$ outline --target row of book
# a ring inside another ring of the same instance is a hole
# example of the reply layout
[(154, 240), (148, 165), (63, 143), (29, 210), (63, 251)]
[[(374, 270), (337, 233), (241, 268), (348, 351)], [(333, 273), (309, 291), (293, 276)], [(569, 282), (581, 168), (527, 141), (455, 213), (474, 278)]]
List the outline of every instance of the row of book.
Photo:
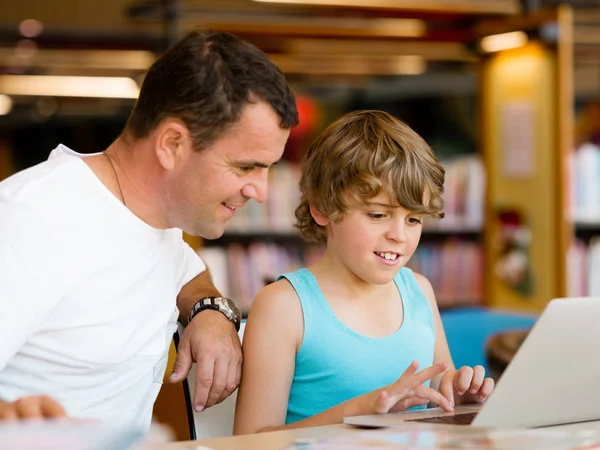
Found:
[(572, 246), (567, 256), (567, 264), (568, 296), (572, 297), (589, 296), (600, 296), (600, 278), (597, 273), (600, 273), (600, 237), (594, 237), (586, 244), (584, 241), (577, 239)]
[[(269, 198), (266, 203), (260, 204), (252, 200), (248, 202), (247, 207), (237, 210), (228, 227), (228, 231), (234, 233), (254, 233), (263, 232), (286, 233), (292, 231), (295, 220), (294, 211), (300, 200), (299, 183), (301, 170), (297, 164), (282, 162), (273, 167), (269, 173)], [(443, 162), (446, 172), (444, 200), (446, 204), (445, 217), (442, 221), (428, 224), (429, 227), (444, 230), (478, 230), (482, 227), (485, 185), (485, 173), (481, 160), (475, 156), (467, 156)]]
[(479, 243), (455, 239), (449, 239), (442, 243), (421, 243), (407, 265), (416, 272), (425, 276), (431, 283), (435, 293), (438, 304), (441, 308), (481, 304), (483, 297), (484, 281), (483, 248)]
[(314, 245), (282, 245), (277, 243), (264, 241), (255, 241), (245, 245), (235, 243), (225, 246), (204, 247), (199, 250), (200, 255), (210, 269), (214, 284), (224, 296), (234, 299), (244, 314), (248, 312), (253, 299), (262, 287), (274, 281), (282, 274), (293, 271), (306, 266), (317, 260), (323, 254), (323, 247)]
[[(254, 298), (260, 289), (267, 284), (277, 279), (279, 275), (310, 265), (322, 255), (324, 247), (313, 245), (283, 245), (271, 242), (256, 241), (245, 245), (235, 243), (225, 247), (205, 247), (199, 250), (200, 255), (210, 268), (216, 286), (223, 294), (236, 300), (243, 312), (247, 313)], [(427, 277), (432, 284), (440, 307), (452, 307), (480, 303), (483, 297), (482, 250), (478, 243), (452, 239), (439, 244), (421, 244), (409, 262), (409, 267)]]
[(572, 219), (577, 223), (587, 224), (592, 223), (600, 223), (600, 147), (592, 143), (584, 143), (573, 153), (570, 162), (570, 207)]

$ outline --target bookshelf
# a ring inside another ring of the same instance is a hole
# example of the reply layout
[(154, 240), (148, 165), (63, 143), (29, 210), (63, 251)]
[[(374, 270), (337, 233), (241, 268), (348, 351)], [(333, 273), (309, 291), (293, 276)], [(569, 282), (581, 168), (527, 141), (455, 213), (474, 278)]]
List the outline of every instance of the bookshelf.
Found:
[(570, 217), (573, 222), (574, 236), (568, 255), (568, 286), (567, 295), (572, 296), (600, 296), (600, 285), (594, 276), (600, 269), (600, 148), (597, 143), (600, 130), (600, 123), (596, 123), (594, 128), (587, 129), (587, 136), (577, 136), (582, 141), (571, 156), (570, 171)]
[[(589, 74), (600, 73), (600, 17), (597, 12), (575, 11), (568, 5), (561, 5), (556, 9), (518, 19), (480, 24), (480, 32), (485, 35), (518, 30), (526, 31), (531, 42), (523, 48), (503, 51), (488, 56), (481, 62), (482, 96), (482, 131), (485, 164), (490, 174), (486, 202), (486, 223), (488, 232), (485, 238), (486, 271), (485, 296), (490, 306), (541, 311), (551, 299), (568, 296), (600, 295), (600, 284), (594, 275), (600, 266), (600, 151), (598, 147), (600, 83)], [(497, 243), (502, 234), (502, 224), (497, 220), (496, 211), (507, 206), (522, 213), (526, 217), (530, 241), (528, 249), (529, 262), (535, 288), (528, 294), (523, 294), (500, 278), (496, 272), (496, 263), (501, 258)], [(506, 159), (511, 157), (506, 143), (515, 130), (528, 139), (528, 146), (516, 147), (527, 152), (532, 163), (531, 170), (524, 174), (506, 167)], [(514, 128), (506, 130), (507, 118), (504, 114), (512, 105), (525, 105), (527, 114), (520, 114), (518, 122), (507, 120)], [(587, 110), (587, 115), (582, 117), (582, 110)]]
[[(482, 273), (471, 271), (470, 277), (481, 281), (478, 299), (462, 294), (467, 303), (474, 301), (492, 307), (541, 311), (550, 299), (574, 293), (575, 281), (588, 272), (600, 228), (600, 222), (595, 220), (580, 221), (570, 213), (573, 200), (571, 184), (575, 177), (568, 167), (574, 148), (574, 82), (573, 65), (580, 37), (600, 43), (598, 22), (590, 27), (591, 13), (577, 16), (567, 4), (557, 8), (519, 15), (473, 16), (461, 32), (459, 42), (437, 35), (408, 42), (399, 39), (373, 46), (371, 42), (359, 42), (356, 36), (345, 36), (356, 40), (352, 48), (333, 41), (292, 41), (290, 46), (298, 55), (274, 54), (274, 58), (287, 74), (301, 78), (316, 71), (315, 66), (308, 64), (307, 53), (312, 57), (325, 53), (331, 64), (319, 60), (318, 76), (369, 77), (378, 75), (377, 69), (365, 64), (365, 70), (349, 73), (343, 59), (356, 48), (373, 47), (373, 53), (389, 53), (395, 56), (413, 54), (418, 47), (431, 67), (441, 67), (450, 60), (466, 62), (477, 68), (480, 127), (475, 148), (480, 151), (486, 177), (481, 200), (468, 200), (466, 204), (482, 204), (482, 217), (478, 225), (455, 223), (444, 229), (427, 230), (423, 235), (422, 247), (447, 248), (450, 253), (455, 245), (473, 244), (481, 253), (479, 263)], [(257, 243), (284, 249), (302, 258), (303, 241), (293, 233), (288, 215), (273, 216), (279, 223), (271, 228), (272, 220), (260, 208), (251, 206), (249, 212), (260, 218), (258, 225), (238, 224), (220, 240), (206, 244), (201, 250), (214, 254), (231, 246), (239, 253), (256, 251)], [(513, 209), (521, 214), (530, 239), (527, 245), (527, 263), (535, 284), (531, 292), (523, 293), (498, 276), (498, 262), (502, 256), (499, 244), (504, 232), (500, 214)], [(524, 31), (531, 42), (524, 47), (486, 55), (475, 49), (481, 37), (512, 31)], [(441, 57), (425, 45), (429, 39), (435, 48), (458, 43), (461, 51)], [(510, 150), (510, 141), (516, 137), (530, 139), (528, 146), (515, 146), (512, 150), (525, 148), (525, 154)], [(279, 208), (292, 209), (296, 202), (290, 200), (288, 204), (279, 204)], [(586, 58), (600, 58), (591, 54), (589, 41), (585, 51)], [(444, 301), (448, 305), (461, 304), (450, 296)], [(588, 22), (586, 31), (577, 29), (582, 20)], [(251, 39), (256, 36), (261, 37), (259, 33), (245, 35)], [(510, 163), (511, 156), (517, 158), (518, 164)], [(321, 30), (320, 36), (329, 36), (327, 30)], [(307, 37), (298, 32), (293, 38)], [(439, 296), (440, 283), (434, 287)], [(392, 75), (389, 70), (379, 75)], [(295, 198), (288, 191), (287, 199)], [(280, 191), (271, 189), (276, 197)], [(226, 252), (223, 264), (227, 265)]]
[(600, 286), (595, 275), (600, 268), (600, 98), (600, 14), (596, 11), (579, 11), (575, 10), (573, 14), (573, 63), (574, 77), (573, 90), (575, 111), (573, 123), (574, 149), (569, 158), (569, 218), (572, 223), (571, 229), (573, 234), (567, 258), (568, 296), (600, 296)]
[(593, 238), (600, 236), (600, 223), (575, 223), (575, 238), (580, 240), (585, 243), (589, 243)]
[[(246, 245), (252, 242), (256, 241), (277, 243), (283, 245), (305, 245), (307, 244), (301, 236), (292, 229), (288, 232), (278, 231), (266, 231), (245, 232), (226, 232), (221, 238), (214, 240), (208, 240), (204, 241), (204, 247), (220, 247), (232, 244), (237, 244)], [(476, 242), (480, 240), (482, 235), (482, 230), (473, 228), (471, 229), (447, 229), (432, 228), (428, 229), (424, 229), (420, 240), (427, 242), (438, 242), (453, 238), (468, 241)], [(596, 229), (600, 234), (600, 224)]]
[[(324, 245), (304, 241), (294, 227), (294, 211), (299, 199), (298, 183), (300, 172), (298, 165), (290, 162), (281, 162), (270, 170), (270, 199), (262, 205), (252, 201), (243, 209), (237, 211), (223, 236), (217, 240), (205, 241), (199, 252), (211, 268), (216, 285), (224, 294), (236, 299), (244, 313), (248, 312), (253, 298), (260, 288), (281, 274), (310, 264), (322, 255)], [(477, 156), (462, 156), (443, 162), (448, 174), (445, 187), (446, 218), (439, 222), (426, 222), (419, 247), (409, 264), (412, 269), (424, 274), (432, 282), (441, 308), (481, 304), (483, 296), (483, 260), (482, 245), (483, 193), (485, 189), (485, 176), (483, 166)]]
[[(439, 227), (424, 230), (421, 247), (425, 254), (436, 251), (459, 257), (472, 253), (471, 261), (448, 267), (473, 265), (463, 277), (478, 281), (468, 288), (466, 283), (447, 282), (442, 274), (437, 282), (435, 273), (445, 272), (417, 254), (412, 262), (432, 280), (442, 308), (466, 304), (482, 304), (492, 307), (540, 312), (550, 299), (568, 295), (597, 292), (590, 288), (590, 261), (600, 260), (594, 256), (600, 232), (600, 202), (593, 203), (599, 212), (587, 211), (584, 220), (572, 213), (580, 200), (574, 196), (575, 182), (580, 182), (580, 175), (573, 171), (575, 152), (574, 109), (575, 99), (573, 61), (577, 54), (578, 20), (591, 20), (574, 13), (568, 5), (525, 15), (476, 21), (469, 39), (474, 48), (481, 37), (512, 31), (525, 31), (530, 43), (523, 47), (488, 54), (478, 53), (472, 62), (477, 68), (479, 131), (475, 148), (481, 152), (482, 180), (472, 176), (463, 177), (471, 183), (475, 178), (481, 187), (447, 199), (448, 214)], [(222, 239), (206, 244), (203, 250), (212, 253), (232, 246), (238, 254), (264, 251), (255, 249), (261, 244), (286, 251), (293, 256), (275, 258), (272, 267), (277, 269), (302, 262), (305, 244), (293, 231), (293, 210), (297, 202), (297, 193), (290, 188), (295, 184), (290, 180), (282, 189), (272, 188), (271, 194), (288, 202), (276, 201), (265, 209), (250, 204), (248, 211), (253, 220), (236, 216), (236, 221)], [(498, 264), (502, 257), (501, 242), (506, 232), (501, 216), (513, 210), (521, 215), (522, 225), (528, 236), (526, 247), (527, 268), (532, 278), (532, 289), (524, 292), (498, 275)], [(464, 184), (454, 181), (450, 170), (447, 192), (464, 192)], [(472, 222), (465, 220), (464, 210), (476, 204), (480, 215)], [(600, 74), (600, 33), (595, 48)], [(227, 256), (221, 257), (223, 268), (228, 265)], [(591, 58), (589, 44), (585, 52), (586, 58)], [(277, 177), (294, 180), (294, 174)], [(434, 261), (453, 260), (439, 256)], [(390, 111), (402, 118), (403, 112)], [(583, 168), (590, 170), (591, 165), (583, 163)], [(274, 179), (270, 186), (278, 186)]]
[[(573, 171), (580, 153), (575, 151), (573, 60), (575, 56), (577, 20), (570, 6), (562, 5), (557, 8), (523, 16), (478, 22), (473, 31), (473, 41), (492, 34), (521, 30), (527, 33), (530, 42), (523, 47), (486, 54), (479, 54), (478, 70), (480, 133), (475, 147), (481, 150), (481, 161), (444, 161), (449, 168), (447, 183), (447, 216), (437, 227), (424, 230), (419, 251), (410, 263), (430, 278), (442, 308), (476, 304), (505, 309), (518, 309), (540, 312), (551, 298), (600, 293), (590, 273), (596, 265), (600, 266), (600, 213), (599, 202), (587, 200), (597, 211), (583, 208), (584, 215), (574, 213), (582, 199), (577, 187), (583, 176)], [(285, 176), (274, 174), (275, 178), (289, 180), (280, 190), (275, 179), (271, 185), (276, 198), (287, 199), (287, 203), (275, 203), (263, 209), (252, 205), (248, 210), (250, 221), (240, 217), (221, 242), (212, 243), (205, 248), (214, 254), (221, 244), (231, 247), (238, 255), (264, 252), (260, 245), (267, 246), (280, 255), (266, 265), (280, 273), (318, 254), (312, 247), (308, 256), (304, 255), (305, 245), (293, 231), (293, 210), (297, 201), (297, 193), (292, 190), (295, 173)], [(506, 240), (510, 233), (523, 237), (526, 283), (514, 283), (499, 269), (503, 260)], [(248, 288), (250, 276), (242, 270), (243, 276), (236, 276), (251, 294), (238, 294), (248, 299), (261, 282), (256, 282)], [(504, 222), (510, 215), (520, 217), (517, 232)], [(585, 162), (579, 164), (589, 180), (594, 163)], [(478, 173), (469, 174), (469, 165), (482, 166)], [(600, 200), (598, 189), (586, 187)], [(220, 258), (225, 268), (229, 262), (226, 256)], [(468, 189), (469, 185), (479, 185), (480, 189)], [(261, 272), (262, 280), (272, 278)], [(250, 267), (259, 268), (259, 264), (249, 263)], [(474, 204), (475, 211), (467, 213)], [(273, 215), (275, 211), (287, 213)]]

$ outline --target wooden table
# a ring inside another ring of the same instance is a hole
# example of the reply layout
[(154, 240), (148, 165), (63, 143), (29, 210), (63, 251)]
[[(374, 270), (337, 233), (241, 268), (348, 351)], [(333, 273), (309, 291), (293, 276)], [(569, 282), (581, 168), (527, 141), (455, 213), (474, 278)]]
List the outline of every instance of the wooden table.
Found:
[[(170, 443), (150, 448), (154, 450), (249, 450), (281, 450), (295, 442), (310, 440), (315, 440), (347, 436), (366, 431), (363, 429), (342, 424), (301, 429), (277, 431), (246, 435), (205, 440)], [(545, 430), (557, 430), (575, 432), (591, 433), (590, 437), (594, 443), (600, 442), (600, 421), (587, 422), (539, 429), (523, 430), (517, 433), (529, 432), (536, 433)], [(457, 426), (467, 435), (469, 429), (473, 429), (477, 427)], [(428, 425), (438, 427), (449, 427), (449, 425)], [(450, 426), (457, 430), (456, 426)]]
[(159, 446), (160, 450), (204, 449), (203, 447), (213, 450), (280, 450), (300, 439), (321, 439), (347, 435), (364, 431), (358, 428), (340, 424), (300, 429), (286, 430), (261, 433), (205, 440), (181, 442), (167, 444)]

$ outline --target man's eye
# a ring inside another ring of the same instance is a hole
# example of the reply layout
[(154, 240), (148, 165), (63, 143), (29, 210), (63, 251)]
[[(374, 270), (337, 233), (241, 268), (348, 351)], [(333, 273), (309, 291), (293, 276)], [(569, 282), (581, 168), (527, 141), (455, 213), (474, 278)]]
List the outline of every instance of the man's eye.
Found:
[(254, 169), (254, 167), (252, 166), (244, 166), (239, 169), (244, 173), (249, 173), (253, 171)]

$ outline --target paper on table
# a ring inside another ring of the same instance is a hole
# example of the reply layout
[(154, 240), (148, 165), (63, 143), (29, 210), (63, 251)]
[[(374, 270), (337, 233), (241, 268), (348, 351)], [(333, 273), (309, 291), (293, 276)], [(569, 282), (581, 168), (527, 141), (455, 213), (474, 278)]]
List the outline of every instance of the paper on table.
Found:
[(538, 429), (507, 431), (502, 431), (466, 426), (454, 426), (415, 424), (408, 424), (392, 428), (373, 430), (363, 432), (349, 436), (316, 441), (309, 441), (296, 442), (285, 450), (372, 450), (453, 449), (475, 449), (530, 450), (534, 449), (555, 450), (600, 450), (600, 431), (574, 430)]
[(129, 428), (118, 428), (97, 422), (81, 422), (68, 420), (31, 421), (9, 422), (0, 423), (0, 449), (38, 450), (55, 449), (66, 450), (127, 450), (142, 442), (147, 433), (141, 430)]

